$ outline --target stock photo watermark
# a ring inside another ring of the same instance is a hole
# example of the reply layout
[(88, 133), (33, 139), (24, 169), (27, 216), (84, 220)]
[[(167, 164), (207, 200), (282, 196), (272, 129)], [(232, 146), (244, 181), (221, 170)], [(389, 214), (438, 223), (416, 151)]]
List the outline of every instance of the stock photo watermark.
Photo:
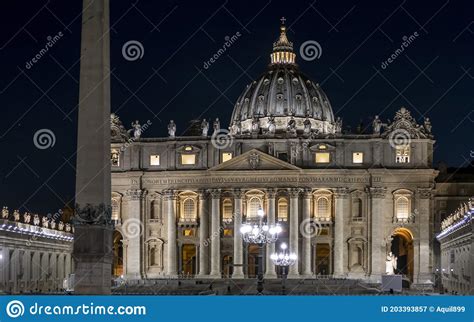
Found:
[(312, 61), (321, 58), (322, 54), (322, 48), (318, 41), (312, 40), (306, 40), (300, 47), (299, 51), (302, 58), (303, 59), (307, 61)]
[(206, 70), (222, 56), (227, 50), (229, 48), (241, 37), (241, 33), (237, 31), (234, 35), (225, 37), (225, 43), (215, 52), (211, 58), (204, 62), (203, 67)]
[(139, 41), (135, 40), (131, 40), (127, 42), (122, 46), (122, 56), (128, 61), (135, 61), (143, 58), (144, 54), (144, 46)]
[(414, 33), (408, 36), (403, 36), (401, 45), (390, 55), (391, 56), (381, 63), (381, 69), (385, 69), (399, 57), (405, 50), (407, 48), (416, 40), (419, 36), (418, 32), (415, 31)]
[(56, 137), (53, 131), (49, 129), (41, 129), (36, 131), (33, 137), (33, 142), (36, 148), (43, 150), (54, 147), (54, 146), (56, 142)]
[(47, 42), (44, 46), (31, 60), (27, 61), (25, 65), (26, 69), (30, 69), (44, 57), (48, 52), (50, 48), (51, 48), (64, 36), (62, 32), (58, 32), (56, 35), (47, 37)]

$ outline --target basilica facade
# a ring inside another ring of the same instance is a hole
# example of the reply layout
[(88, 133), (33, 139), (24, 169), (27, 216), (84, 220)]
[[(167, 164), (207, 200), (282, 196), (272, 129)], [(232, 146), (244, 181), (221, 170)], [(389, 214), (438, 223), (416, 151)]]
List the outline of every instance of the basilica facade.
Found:
[(418, 123), (404, 106), (395, 113), (393, 121), (385, 123), (376, 115), (370, 132), (350, 133), (344, 131), (341, 118), (334, 116), (330, 101), (320, 86), (302, 73), (297, 66), (293, 45), (287, 38), (285, 26), (281, 26), (279, 39), (273, 44), (270, 64), (263, 74), (245, 88), (236, 102), (228, 130), (220, 127), (220, 121), (199, 120), (181, 136), (177, 136), (179, 124), (169, 121), (168, 137), (146, 138), (142, 125), (135, 123), (132, 131), (126, 131), (117, 115), (111, 115), (112, 147), (112, 218), (117, 226), (114, 236), (114, 274), (132, 280), (185, 277), (194, 278), (243, 278), (255, 277), (259, 259), (257, 245), (243, 243), (240, 229), (241, 223), (255, 220), (259, 211), (263, 211), (267, 223), (281, 225), (282, 231), (276, 243), (266, 246), (263, 261), (265, 278), (275, 278), (281, 273), (269, 257), (282, 242), (289, 244), (289, 250), (297, 255), (297, 263), (289, 268), (288, 278), (293, 279), (327, 276), (360, 279), (379, 283), (386, 270), (387, 255), (397, 257), (395, 273), (402, 274), (411, 285), (431, 285), (434, 262), (433, 246), (435, 230), (433, 200), (437, 172), (432, 165), (434, 140), (429, 118)]

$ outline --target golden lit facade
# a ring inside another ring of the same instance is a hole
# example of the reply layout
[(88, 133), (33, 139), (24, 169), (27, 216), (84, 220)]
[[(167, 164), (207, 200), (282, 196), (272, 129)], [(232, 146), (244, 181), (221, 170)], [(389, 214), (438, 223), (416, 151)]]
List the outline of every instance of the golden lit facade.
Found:
[[(236, 102), (229, 127), (218, 143), (214, 138), (223, 131), (218, 127), (208, 133), (205, 120), (197, 131), (176, 137), (176, 123), (170, 121), (168, 138), (139, 138), (112, 160), (112, 196), (118, 237), (116, 247), (122, 248), (121, 271), (128, 280), (184, 277), (189, 278), (229, 278), (242, 279), (255, 277), (258, 258), (258, 246), (244, 244), (239, 230), (242, 221), (256, 219), (258, 210), (263, 210), (269, 224), (280, 223), (284, 229), (275, 245), (267, 245), (264, 256), (265, 279), (276, 278), (279, 273), (269, 256), (281, 242), (288, 243), (290, 252), (298, 254), (298, 262), (290, 268), (288, 278), (344, 277), (379, 282), (385, 271), (387, 254), (391, 252), (400, 259), (396, 270), (411, 285), (433, 286), (433, 268), (436, 262), (433, 247), (434, 232), (432, 203), (437, 172), (432, 165), (434, 139), (429, 124), (419, 125), (407, 109), (402, 107), (382, 130), (375, 119), (372, 133), (355, 134), (342, 132), (342, 119), (335, 118), (328, 98), (319, 85), (300, 73), (295, 61), (296, 57), (283, 25), (271, 55), (271, 63), (266, 73), (246, 88)], [(115, 114), (111, 122), (113, 136), (112, 151), (120, 150), (127, 134)], [(398, 145), (393, 143), (393, 134), (403, 130), (410, 134), (409, 144)], [(138, 224), (138, 233), (130, 233), (131, 224)]]

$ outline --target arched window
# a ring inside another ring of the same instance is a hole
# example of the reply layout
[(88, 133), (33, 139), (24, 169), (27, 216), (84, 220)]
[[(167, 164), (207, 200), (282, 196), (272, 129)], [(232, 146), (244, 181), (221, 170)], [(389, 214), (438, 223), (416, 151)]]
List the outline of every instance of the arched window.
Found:
[(183, 207), (181, 215), (185, 222), (186, 221), (192, 221), (196, 219), (196, 207), (195, 202), (192, 198), (188, 198), (183, 201), (182, 206)]
[(258, 217), (258, 210), (263, 208), (262, 205), (261, 199), (257, 197), (251, 197), (248, 203), (248, 204), (247, 216), (250, 218), (254, 218)]
[(396, 218), (399, 220), (408, 219), (410, 210), (409, 209), (409, 200), (406, 196), (401, 196), (396, 199), (395, 208)]
[(111, 204), (112, 212), (111, 217), (112, 220), (117, 221), (120, 219), (120, 204), (119, 200), (115, 199), (112, 199)]
[(319, 197), (317, 200), (317, 212), (316, 216), (320, 218), (329, 218), (330, 216), (329, 200), (325, 197)]
[(224, 199), (223, 202), (223, 216), (222, 214), (223, 221), (228, 222), (232, 221), (233, 217), (233, 211), (232, 200), (230, 199)]
[(287, 198), (282, 198), (278, 199), (278, 221), (287, 221), (288, 217), (288, 201), (285, 199)]

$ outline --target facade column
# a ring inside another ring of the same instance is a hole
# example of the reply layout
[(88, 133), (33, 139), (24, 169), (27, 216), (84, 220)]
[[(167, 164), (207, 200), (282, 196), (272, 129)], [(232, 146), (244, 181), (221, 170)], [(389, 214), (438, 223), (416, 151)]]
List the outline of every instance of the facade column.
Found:
[[(128, 240), (124, 239), (122, 240), (123, 254), (123, 276), (127, 276), (128, 272), (127, 273), (128, 259)], [(66, 269), (70, 271), (71, 271), (71, 264), (70, 260), (66, 257)]]
[(381, 282), (381, 276), (385, 271), (385, 248), (383, 226), (384, 228), (385, 195), (388, 188), (382, 187), (371, 187), (370, 190), (371, 199), (370, 242), (371, 279), (374, 281)]
[(165, 192), (165, 198), (167, 218), (167, 253), (166, 270), (166, 274), (170, 277), (177, 277), (177, 242), (176, 211), (176, 204), (177, 196), (174, 190), (169, 190)]
[(123, 217), (122, 225), (123, 237), (128, 240), (128, 258), (127, 263), (128, 265), (126, 279), (141, 279), (142, 263), (141, 239), (143, 232), (143, 223), (144, 216), (142, 216), (143, 212), (143, 199), (146, 194), (146, 191), (139, 189), (126, 190), (126, 195), (128, 208)]
[[(430, 268), (430, 228), (429, 230), (430, 225), (429, 218), (431, 218), (431, 199), (432, 193), (431, 188), (420, 188), (417, 190), (418, 204), (418, 219), (418, 224), (420, 228), (419, 233), (419, 256), (414, 257), (414, 266), (418, 273), (414, 272), (414, 277), (415, 283), (422, 284), (429, 284), (433, 282), (432, 279), (433, 277)], [(414, 242), (414, 247), (418, 246)]]
[[(303, 239), (302, 252), (304, 256), (302, 262), (302, 273), (305, 277), (309, 277), (313, 275), (311, 261), (311, 240), (312, 234), (303, 234)], [(305, 189), (303, 192), (303, 199), (302, 218), (302, 222), (309, 223), (311, 219), (311, 200), (312, 196), (311, 189)]]
[[(276, 225), (275, 203), (275, 199), (277, 191), (274, 189), (267, 189), (267, 204), (268, 204), (267, 223), (269, 225)], [(265, 278), (275, 278), (277, 277), (275, 268), (275, 264), (273, 262), (270, 257), (275, 251), (275, 243), (271, 243), (266, 245), (266, 265)]]
[(290, 207), (289, 230), (289, 252), (296, 254), (298, 259), (296, 263), (289, 268), (288, 278), (299, 278), (299, 263), (300, 259), (299, 248), (299, 213), (298, 209), (299, 197), (300, 190), (298, 188), (294, 188), (289, 191), (290, 193)]
[(220, 278), (221, 276), (220, 250), (220, 197), (221, 193), (220, 189), (212, 189), (211, 192), (211, 199), (212, 197), (211, 206), (211, 255), (211, 270), (210, 275), (211, 277)]
[(233, 191), (234, 197), (234, 236), (233, 234), (234, 240), (233, 273), (232, 278), (244, 278), (243, 267), (243, 244), (242, 235), (240, 231), (240, 228), (242, 224), (242, 216), (243, 218), (242, 209), (242, 199), (243, 193), (240, 189), (236, 189)]
[(8, 247), (4, 247), (0, 249), (0, 259), (1, 263), (0, 268), (0, 287), (5, 290), (7, 289), (6, 284), (7, 286), (8, 278), (8, 265), (5, 263), (8, 263)]
[(344, 262), (347, 257), (347, 248), (345, 244), (344, 228), (346, 221), (345, 214), (350, 211), (350, 205), (348, 205), (349, 197), (349, 188), (336, 188), (334, 193), (335, 203), (335, 222), (334, 235), (335, 233), (334, 242), (334, 276), (343, 276), (345, 273), (345, 269)]
[(201, 190), (198, 192), (199, 212), (199, 236), (200, 240), (199, 253), (199, 276), (205, 276), (209, 274), (209, 264), (208, 266), (209, 258), (209, 220), (208, 211), (206, 203), (206, 197), (207, 195), (205, 191)]

